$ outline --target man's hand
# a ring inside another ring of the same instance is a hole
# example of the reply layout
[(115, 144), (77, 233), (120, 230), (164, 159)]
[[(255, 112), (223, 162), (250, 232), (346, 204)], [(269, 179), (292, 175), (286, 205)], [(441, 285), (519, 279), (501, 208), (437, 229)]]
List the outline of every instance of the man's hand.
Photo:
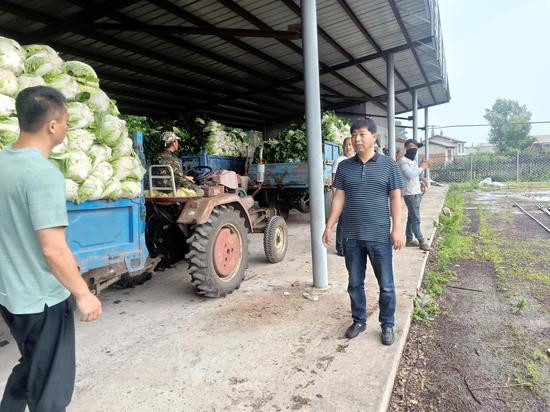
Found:
[(390, 237), (394, 250), (399, 250), (403, 248), (405, 243), (405, 239), (403, 234), (402, 234), (400, 230), (392, 230)]
[(184, 178), (189, 181), (194, 183), (194, 178), (191, 176), (185, 176)]
[(75, 295), (75, 299), (76, 305), (80, 313), (80, 321), (93, 321), (97, 319), (102, 313), (102, 307), (101, 303), (97, 297), (90, 292), (89, 292), (78, 295)]
[(326, 247), (330, 247), (332, 244), (331, 240), (332, 228), (331, 228), (328, 226), (327, 226), (323, 234), (322, 239), (323, 243), (325, 246)]

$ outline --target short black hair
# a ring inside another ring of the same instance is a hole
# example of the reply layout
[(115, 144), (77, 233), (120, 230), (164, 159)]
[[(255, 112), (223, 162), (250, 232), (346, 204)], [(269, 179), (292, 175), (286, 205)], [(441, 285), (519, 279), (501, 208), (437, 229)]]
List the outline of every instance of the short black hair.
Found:
[(16, 109), (19, 122), (19, 127), (22, 131), (30, 133), (35, 133), (43, 126), (45, 122), (55, 119), (59, 119), (66, 110), (66, 100), (63, 94), (57, 90), (46, 86), (34, 86), (22, 90), (18, 95), (16, 99)]
[(350, 128), (350, 132), (352, 133), (356, 130), (364, 128), (368, 129), (373, 134), (377, 132), (377, 127), (375, 123), (371, 118), (367, 117), (362, 117), (364, 118), (359, 118), (353, 121), (353, 122)]

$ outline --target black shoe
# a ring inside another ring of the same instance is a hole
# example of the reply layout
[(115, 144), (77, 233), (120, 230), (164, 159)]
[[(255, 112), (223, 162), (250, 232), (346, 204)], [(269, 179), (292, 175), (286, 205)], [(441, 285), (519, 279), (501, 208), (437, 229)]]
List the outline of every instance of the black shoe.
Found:
[(419, 243), (419, 248), (424, 251), (432, 251), (431, 246), (430, 248), (429, 244), (425, 241)]
[(383, 327), (382, 328), (382, 332), (381, 336), (382, 342), (385, 345), (391, 345), (393, 344), (395, 339), (393, 329), (393, 327), (387, 326)]
[(345, 337), (349, 339), (355, 338), (360, 333), (366, 330), (366, 323), (355, 322), (348, 328), (345, 334)]

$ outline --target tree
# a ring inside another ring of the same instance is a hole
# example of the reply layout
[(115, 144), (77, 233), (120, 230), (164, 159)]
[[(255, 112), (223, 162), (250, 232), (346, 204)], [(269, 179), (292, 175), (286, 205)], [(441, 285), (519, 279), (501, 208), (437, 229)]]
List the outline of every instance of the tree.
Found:
[(529, 134), (531, 127), (530, 122), (531, 114), (525, 105), (520, 105), (516, 100), (498, 98), (490, 109), (485, 109), (485, 119), (490, 123), (491, 127), (489, 134), (489, 142), (497, 145), (496, 146), (499, 153), (508, 153), (527, 148), (531, 146), (533, 138)]

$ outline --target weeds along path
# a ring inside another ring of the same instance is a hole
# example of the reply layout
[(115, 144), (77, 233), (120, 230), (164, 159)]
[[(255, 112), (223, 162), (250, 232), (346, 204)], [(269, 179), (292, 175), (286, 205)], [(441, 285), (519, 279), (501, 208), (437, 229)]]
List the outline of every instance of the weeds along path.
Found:
[(451, 214), (441, 216), (438, 228), (436, 250), (429, 260), (421, 292), (416, 300), (414, 318), (394, 389), (390, 411), (550, 411), (550, 237), (542, 228), (511, 204), (520, 201), (527, 209), (536, 211), (536, 202), (550, 194), (550, 190), (509, 190), (496, 193), (478, 190), (467, 191), (454, 188), (449, 193), (445, 203)]

